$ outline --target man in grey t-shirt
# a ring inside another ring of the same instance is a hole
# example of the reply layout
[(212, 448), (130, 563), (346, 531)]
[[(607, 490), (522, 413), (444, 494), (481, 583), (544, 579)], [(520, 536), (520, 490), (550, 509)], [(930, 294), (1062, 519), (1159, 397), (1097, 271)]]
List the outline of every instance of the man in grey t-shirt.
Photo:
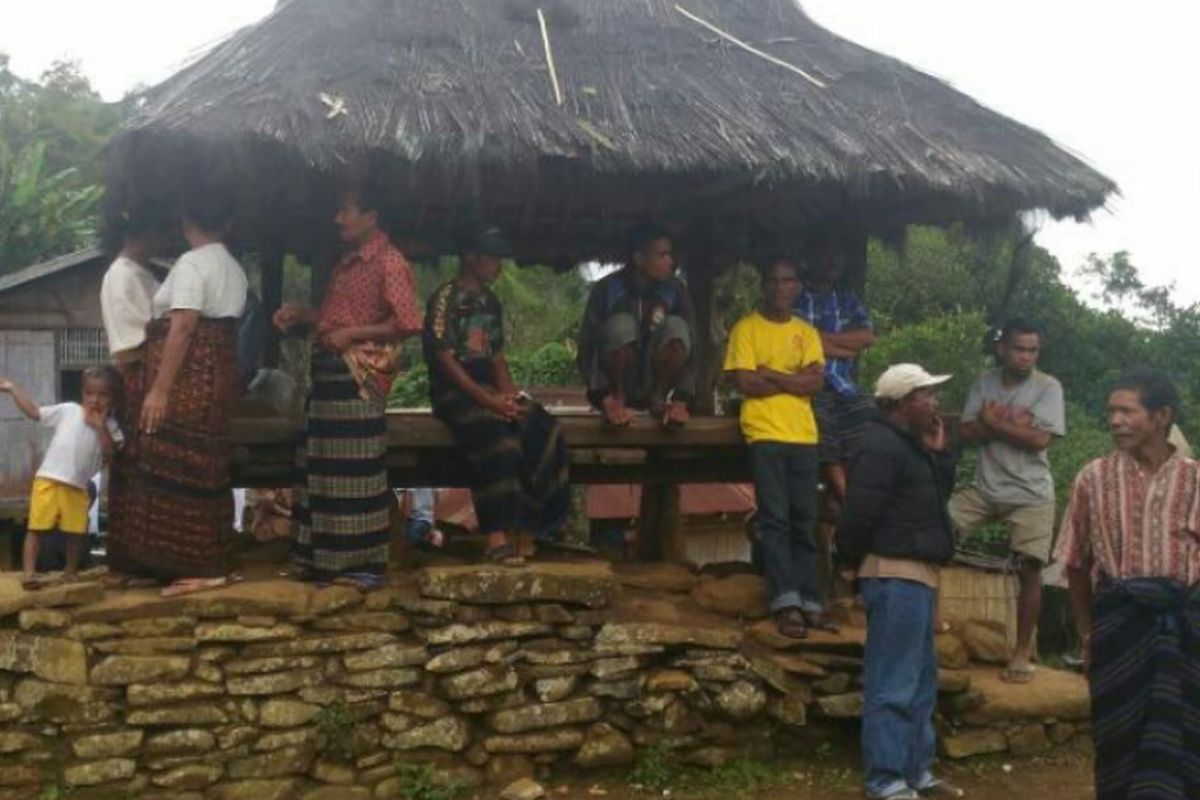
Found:
[(1036, 369), (1042, 338), (1038, 328), (1025, 320), (1008, 321), (996, 348), (1001, 367), (983, 373), (970, 389), (959, 434), (963, 443), (980, 447), (973, 486), (956, 493), (950, 500), (949, 513), (961, 536), (987, 522), (1003, 522), (1008, 528), (1020, 586), (1017, 607), (1016, 649), (1001, 677), (1010, 682), (1027, 682), (1033, 678), (1032, 638), (1041, 608), (1041, 569), (1050, 557), (1055, 519), (1054, 487), (1047, 452), (1053, 440), (1066, 434), (1062, 386), (1056, 379)]

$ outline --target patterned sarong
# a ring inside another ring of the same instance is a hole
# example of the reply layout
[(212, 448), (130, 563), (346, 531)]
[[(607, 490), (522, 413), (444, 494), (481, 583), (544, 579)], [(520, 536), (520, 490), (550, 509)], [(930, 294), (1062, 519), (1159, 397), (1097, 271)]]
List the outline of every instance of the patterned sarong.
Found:
[(344, 573), (385, 574), (387, 567), (390, 509), (393, 503), (387, 480), (384, 405), (362, 399), (357, 382), (342, 359), (325, 351), (313, 351), (312, 392), (308, 403), (306, 428), (297, 450), (298, 480), (293, 504), (297, 533), (292, 555), (296, 563), (312, 573), (311, 577), (320, 581)]
[(540, 540), (557, 539), (568, 517), (570, 506), (567, 454), (559, 423), (538, 404), (530, 404), (528, 412), (519, 422), (509, 422), (486, 411), (472, 399), (456, 389), (448, 388), (434, 399), (434, 413), (452, 428), (457, 442), (472, 471), (472, 498), (482, 533), (525, 531)]
[(1200, 797), (1200, 587), (1188, 591), (1179, 583), (1163, 579), (1103, 580), (1094, 602), (1090, 681), (1095, 752), (1096, 800), (1193, 800)]
[[(167, 578), (220, 576), (226, 574), (226, 553), (232, 525), (233, 505), (230, 481), (229, 423), (236, 394), (236, 320), (201, 319), (176, 377), (162, 428), (153, 435), (130, 435), (131, 446), (123, 456), (124, 479), (118, 478), (116, 503), (121, 503), (110, 538), (110, 562), (117, 571)], [(124, 413), (133, 429), (144, 394), (140, 388), (152, 385), (161, 363), (171, 320), (162, 318), (147, 326), (142, 386), (131, 371), (125, 374), (130, 389)]]
[(106, 547), (107, 562), (112, 569), (119, 572), (129, 572), (131, 565), (128, 546), (127, 519), (133, 502), (130, 491), (139, 436), (141, 407), (145, 392), (143, 363), (140, 357), (134, 360), (119, 363), (115, 365), (122, 378), (121, 401), (117, 408), (117, 417), (125, 439), (124, 446), (116, 452), (110, 466), (107, 488), (108, 500)]

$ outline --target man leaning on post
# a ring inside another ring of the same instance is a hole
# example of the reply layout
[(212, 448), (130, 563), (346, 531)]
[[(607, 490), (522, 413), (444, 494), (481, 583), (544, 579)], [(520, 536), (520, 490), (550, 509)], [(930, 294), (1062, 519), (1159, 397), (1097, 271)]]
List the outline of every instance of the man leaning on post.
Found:
[(954, 539), (946, 505), (954, 475), (954, 460), (947, 446), (947, 435), (938, 412), (936, 388), (951, 376), (934, 376), (915, 363), (890, 366), (878, 380), (874, 391), (878, 414), (864, 429), (861, 446), (850, 462), (845, 506), (835, 536), (838, 562), (856, 575), (867, 613), (862, 747), (868, 797), (878, 800), (910, 800), (925, 796), (961, 797), (964, 792), (931, 774), (937, 744), (932, 720), (937, 694), (937, 670), (934, 626), (939, 567), (954, 555)]

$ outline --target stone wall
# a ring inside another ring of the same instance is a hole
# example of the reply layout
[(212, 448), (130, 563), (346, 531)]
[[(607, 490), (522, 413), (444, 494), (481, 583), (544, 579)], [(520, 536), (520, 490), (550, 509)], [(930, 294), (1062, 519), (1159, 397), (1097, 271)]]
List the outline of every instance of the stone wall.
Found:
[[(701, 579), (682, 568), (650, 565), (613, 571), (606, 563), (548, 564), (518, 570), (471, 567), (431, 567), (372, 594), (338, 586), (317, 589), (288, 581), (253, 581), (183, 598), (164, 599), (151, 591), (106, 592), (94, 582), (23, 593), (7, 575), (0, 583), (0, 798), (37, 797), (44, 787), (75, 788), (71, 798), (131, 796), (239, 800), (399, 797), (397, 761), (428, 762), (465, 785), (495, 784), (561, 767), (582, 770), (627, 766), (640, 746), (666, 745), (691, 764), (716, 764), (748, 748), (767, 754), (789, 741), (780, 733), (859, 714), (858, 678), (864, 637), (860, 613), (848, 606), (843, 631), (797, 642), (776, 637), (769, 621), (744, 621), (763, 614), (760, 580), (751, 575)], [(943, 739), (949, 756), (1002, 751), (1035, 752), (1071, 737), (1087, 714), (1086, 690), (1078, 676), (1040, 671), (1032, 688), (1001, 685), (992, 667), (971, 667), (970, 651), (985, 655), (986, 629), (978, 636), (940, 637)]]

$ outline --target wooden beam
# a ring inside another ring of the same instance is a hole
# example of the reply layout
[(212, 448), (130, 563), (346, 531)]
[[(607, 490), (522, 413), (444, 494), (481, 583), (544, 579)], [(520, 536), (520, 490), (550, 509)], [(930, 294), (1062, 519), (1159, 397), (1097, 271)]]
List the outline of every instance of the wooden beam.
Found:
[[(263, 253), (261, 262), (262, 306), (268, 320), (283, 303), (283, 267), (285, 256), (282, 249), (274, 249)], [(280, 363), (280, 334), (274, 325), (268, 322), (267, 335), (264, 351), (264, 367), (277, 368)]]

